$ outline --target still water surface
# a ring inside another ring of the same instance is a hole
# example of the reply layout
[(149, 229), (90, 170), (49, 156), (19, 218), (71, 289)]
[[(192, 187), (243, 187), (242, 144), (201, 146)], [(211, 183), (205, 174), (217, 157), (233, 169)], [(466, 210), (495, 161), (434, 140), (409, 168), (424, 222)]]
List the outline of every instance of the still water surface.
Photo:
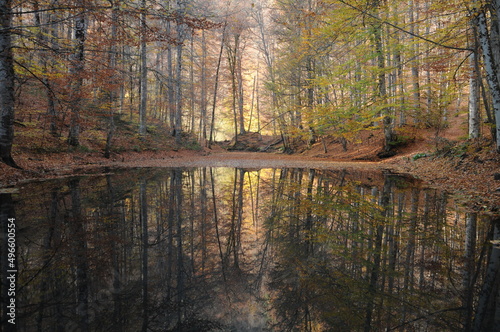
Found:
[[(17, 331), (466, 331), (493, 331), (500, 326), (498, 313), (500, 249), (493, 245), (500, 239), (499, 222), (495, 218), (465, 211), (443, 192), (428, 188), (416, 180), (381, 171), (348, 169), (328, 170), (300, 169), (153, 168), (122, 171), (112, 174), (25, 184), (17, 194), (1, 194), (1, 214), (5, 232), (5, 217), (15, 215), (17, 226), (18, 285), (17, 294)], [(8, 319), (2, 303), (3, 320)], [(2, 274), (6, 263), (2, 253)]]

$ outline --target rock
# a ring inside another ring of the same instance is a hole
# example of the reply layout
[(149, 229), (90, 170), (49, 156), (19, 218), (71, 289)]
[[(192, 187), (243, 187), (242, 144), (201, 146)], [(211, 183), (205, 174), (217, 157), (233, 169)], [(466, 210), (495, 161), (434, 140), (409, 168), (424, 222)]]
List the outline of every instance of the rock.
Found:
[(377, 153), (377, 156), (382, 159), (389, 158), (394, 156), (398, 153), (396, 152), (398, 151), (392, 150), (388, 151), (381, 151)]

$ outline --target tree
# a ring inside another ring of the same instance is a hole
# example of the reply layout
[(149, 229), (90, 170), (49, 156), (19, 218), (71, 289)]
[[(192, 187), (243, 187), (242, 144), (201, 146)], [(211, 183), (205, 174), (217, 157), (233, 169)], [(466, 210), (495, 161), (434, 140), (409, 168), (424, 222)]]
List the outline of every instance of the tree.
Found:
[[(382, 24), (377, 18), (372, 24), (371, 29), (372, 29), (375, 52), (377, 59), (378, 74), (377, 91), (378, 96), (383, 104), (387, 104), (387, 99), (386, 76), (385, 71), (386, 66), (385, 53), (383, 49), (382, 30)], [(384, 142), (384, 150), (386, 153), (390, 151), (392, 146), (391, 145), (394, 138), (392, 119), (389, 108), (385, 106), (382, 111), (383, 120)], [(378, 18), (378, 14), (380, 5), (380, 0), (374, 0), (370, 5), (373, 12), (373, 16)]]
[(106, 143), (104, 155), (107, 159), (110, 157), (112, 142), (116, 127), (115, 124), (114, 117), (115, 113), (114, 110), (117, 105), (117, 86), (118, 82), (117, 75), (117, 37), (119, 9), (121, 4), (121, 0), (117, 0), (112, 2), (111, 27), (111, 36), (109, 54), (109, 60), (110, 68), (112, 71), (112, 85), (109, 90), (109, 125), (106, 139)]
[(70, 67), (71, 82), (70, 83), (70, 98), (69, 100), (71, 112), (70, 129), (69, 128), (68, 144), (72, 146), (79, 146), (80, 126), (80, 115), (82, 107), (82, 95), (83, 77), (85, 58), (85, 43), (87, 27), (86, 17), (85, 15), (86, 9), (82, 6), (78, 11), (74, 19), (74, 48), (71, 60)]
[(183, 106), (182, 99), (183, 97), (182, 88), (183, 79), (182, 75), (183, 65), (182, 58), (183, 54), (184, 42), (187, 36), (187, 27), (184, 21), (188, 4), (186, 0), (177, 0), (177, 9), (175, 14), (176, 20), (176, 43), (177, 63), (175, 75), (175, 104), (174, 129), (174, 135), (177, 143), (180, 143), (182, 136), (182, 120)]
[[(484, 68), (486, 73), (486, 77), (490, 91), (496, 122), (496, 148), (498, 153), (500, 153), (500, 84), (499, 80), (500, 70), (498, 60), (494, 59), (500, 54), (500, 43), (496, 42), (493, 37), (495, 33), (499, 31), (500, 27), (500, 3), (496, 0), (489, 0), (481, 7), (479, 7), (479, 3), (475, 2), (474, 14), (477, 18), (478, 31), (480, 43), (484, 61)], [(490, 16), (491, 20), (488, 25), (487, 12), (491, 10)]]
[[(49, 41), (54, 49), (58, 48), (54, 37), (57, 25), (53, 20), (53, 14), (48, 12), (46, 21), (42, 22), (39, 2), (35, 0), (33, 3), (34, 14), (35, 18), (35, 24), (38, 30), (37, 37), (37, 43), (41, 45), (46, 45)], [(54, 136), (58, 136), (56, 103), (52, 89), (52, 83), (48, 77), (50, 75), (46, 75), (41, 79), (45, 87), (47, 98), (47, 114), (50, 118), (50, 133)], [(49, 61), (53, 62), (48, 53), (44, 48), (40, 53), (39, 57), (40, 65), (45, 73), (49, 73)], [(49, 5), (53, 6), (53, 2)]]
[(477, 18), (474, 18), (471, 25), (472, 31), (472, 36), (473, 50), (470, 55), (470, 64), (471, 72), (470, 77), (469, 108), (469, 138), (478, 138), (480, 134), (480, 109), (479, 104), (480, 100), (479, 91), (480, 70), (478, 60), (478, 54), (477, 31)]
[(13, 159), (11, 154), (14, 135), (14, 74), (13, 59), (11, 37), (12, 33), (11, 26), (12, 15), (11, 0), (2, 0), (0, 3), (0, 157), (1, 161), (10, 166), (19, 168)]
[(148, 95), (148, 87), (147, 80), (148, 82), (147, 61), (147, 55), (146, 32), (147, 28), (146, 15), (146, 0), (141, 1), (140, 29), (141, 33), (140, 52), (140, 95), (139, 118), (139, 136), (146, 136), (146, 118)]

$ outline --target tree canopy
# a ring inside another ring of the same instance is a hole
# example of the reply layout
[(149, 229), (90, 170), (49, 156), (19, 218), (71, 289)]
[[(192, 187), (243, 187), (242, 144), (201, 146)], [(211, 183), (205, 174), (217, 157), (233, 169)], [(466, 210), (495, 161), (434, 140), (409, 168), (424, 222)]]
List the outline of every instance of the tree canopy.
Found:
[(377, 0), (259, 0), (248, 2), (237, 0), (149, 0), (23, 1), (13, 0), (0, 2), (1, 33), (0, 72), (0, 155), (3, 162), (15, 166), (12, 156), (15, 122), (30, 127), (33, 133), (40, 131), (74, 146), (80, 146), (80, 135), (94, 135), (104, 142), (105, 155), (109, 156), (119, 121), (125, 121), (135, 128), (141, 139), (154, 132), (154, 126), (162, 126), (180, 143), (186, 136), (195, 137), (199, 145), (209, 145), (215, 140), (234, 138), (249, 131), (282, 136), (286, 149), (292, 151), (300, 144), (311, 144), (327, 136), (336, 138), (347, 149), (347, 142), (356, 142), (363, 131), (380, 131), (383, 135), (383, 154), (390, 155), (392, 148), (401, 142), (400, 130), (407, 125), (440, 129), (446, 126), (450, 117), (462, 112), (470, 113), (469, 136), (474, 138), (484, 135), (492, 139), (500, 152), (500, 81), (499, 1), (455, 0), (440, 1), (434, 0), (387, 1)]

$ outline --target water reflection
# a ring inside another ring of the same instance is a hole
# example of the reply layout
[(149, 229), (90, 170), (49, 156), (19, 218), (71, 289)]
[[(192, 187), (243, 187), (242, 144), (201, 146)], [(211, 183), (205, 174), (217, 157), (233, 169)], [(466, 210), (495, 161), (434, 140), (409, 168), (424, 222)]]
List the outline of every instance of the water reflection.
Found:
[(109, 175), (27, 184), (18, 195), (1, 197), (0, 216), (16, 214), (18, 225), (18, 331), (401, 331), (488, 331), (500, 326), (499, 315), (495, 315), (499, 298), (500, 250), (491, 244), (500, 239), (499, 219), (464, 212), (442, 192), (424, 187), (415, 180), (382, 172), (353, 170), (261, 169), (198, 168), (132, 170)]

